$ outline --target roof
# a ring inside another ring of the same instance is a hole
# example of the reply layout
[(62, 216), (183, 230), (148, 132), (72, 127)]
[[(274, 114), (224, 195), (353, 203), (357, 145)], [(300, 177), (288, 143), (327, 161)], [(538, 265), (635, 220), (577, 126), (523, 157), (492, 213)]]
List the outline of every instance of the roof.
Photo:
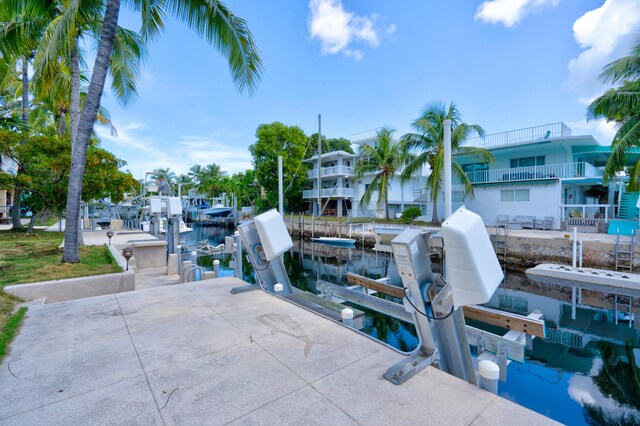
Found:
[[(321, 154), (321, 160), (328, 160), (342, 158), (355, 158), (357, 154), (351, 154), (345, 151), (339, 150), (337, 151), (333, 151)], [(312, 162), (317, 161), (318, 157), (319, 156), (315, 155), (307, 159), (303, 160), (303, 162), (308, 163)]]

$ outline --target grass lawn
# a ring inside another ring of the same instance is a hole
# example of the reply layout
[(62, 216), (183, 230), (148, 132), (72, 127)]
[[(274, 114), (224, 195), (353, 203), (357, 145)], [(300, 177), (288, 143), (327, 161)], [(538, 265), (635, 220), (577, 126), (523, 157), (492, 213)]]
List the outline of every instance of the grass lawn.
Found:
[[(58, 248), (63, 238), (63, 233), (37, 232), (28, 235), (23, 232), (0, 231), (0, 289), (8, 285), (21, 284), (46, 280), (53, 280), (111, 273), (121, 271), (106, 246), (80, 246), (80, 252), (81, 262), (74, 264), (64, 264), (60, 262), (62, 250)], [(11, 340), (20, 324), (26, 308), (13, 312), (15, 305), (20, 301), (0, 290), (0, 360), (5, 355), (8, 344)]]

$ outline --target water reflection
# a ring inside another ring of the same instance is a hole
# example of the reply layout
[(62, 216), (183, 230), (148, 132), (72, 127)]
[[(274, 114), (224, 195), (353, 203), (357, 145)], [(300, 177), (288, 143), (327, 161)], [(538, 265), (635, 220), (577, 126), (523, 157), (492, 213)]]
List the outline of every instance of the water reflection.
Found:
[[(543, 312), (546, 325), (546, 339), (534, 338), (531, 350), (526, 350), (526, 363), (511, 362), (507, 370), (508, 381), (499, 385), (501, 396), (566, 424), (609, 423), (626, 419), (628, 424), (638, 424), (640, 403), (639, 336), (638, 330), (627, 323), (614, 324), (612, 311), (613, 303), (612, 295), (583, 291), (582, 298), (584, 305), (578, 306), (575, 319), (571, 319), (570, 288), (534, 283), (521, 274), (508, 272), (505, 285), (496, 291), (488, 306), (525, 315), (536, 309)], [(296, 240), (293, 248), (285, 254), (284, 260), (292, 285), (302, 290), (318, 294), (316, 283), (319, 279), (346, 286), (346, 273), (352, 272), (376, 279), (395, 274), (395, 267), (388, 254), (355, 248), (330, 247)], [(402, 351), (411, 351), (418, 343), (414, 326), (368, 310), (360, 306), (353, 305), (366, 313), (364, 332)], [(192, 238), (193, 244), (206, 239), (213, 245), (223, 243), (228, 229), (215, 228), (197, 228)], [(220, 260), (222, 276), (234, 275), (230, 255), (218, 254), (199, 258), (199, 265), (211, 268), (212, 259)], [(256, 281), (249, 262), (243, 263), (243, 280), (252, 283)], [(507, 330), (483, 326), (487, 330), (504, 334)]]

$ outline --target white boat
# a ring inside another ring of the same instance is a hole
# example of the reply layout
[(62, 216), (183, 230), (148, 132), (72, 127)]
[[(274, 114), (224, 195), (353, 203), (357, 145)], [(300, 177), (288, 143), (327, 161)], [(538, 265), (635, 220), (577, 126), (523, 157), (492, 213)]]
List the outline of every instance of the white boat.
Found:
[(316, 238), (311, 238), (311, 242), (318, 243), (327, 245), (340, 246), (353, 246), (356, 240), (349, 238), (327, 237), (320, 237)]
[[(193, 229), (187, 226), (185, 222), (181, 218), (179, 224), (180, 232), (180, 236), (183, 236), (193, 231)], [(145, 220), (145, 221), (140, 222), (141, 229), (145, 232), (150, 232), (150, 222)], [(159, 230), (161, 234), (166, 234), (165, 222), (166, 224), (166, 218), (162, 218), (160, 221), (160, 228)]]

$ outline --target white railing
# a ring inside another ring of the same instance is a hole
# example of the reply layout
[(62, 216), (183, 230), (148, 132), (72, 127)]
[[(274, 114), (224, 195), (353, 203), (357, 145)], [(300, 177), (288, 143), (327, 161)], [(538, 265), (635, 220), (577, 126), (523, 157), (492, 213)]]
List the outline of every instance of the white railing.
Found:
[[(341, 166), (335, 166), (331, 167), (321, 167), (321, 177), (336, 176), (349, 176), (353, 175), (353, 167)], [(308, 179), (317, 178), (317, 169), (313, 169), (308, 172)]]
[(572, 218), (599, 219), (605, 219), (605, 222), (608, 222), (610, 204), (560, 204), (561, 216), (563, 221)]
[(502, 182), (553, 179), (583, 177), (598, 177), (602, 176), (602, 171), (589, 163), (583, 162), (572, 163), (554, 164), (548, 165), (511, 168), (504, 168), (470, 172), (466, 173), (471, 183), (479, 183)]
[(464, 147), (478, 147), (487, 149), (501, 146), (546, 140), (558, 137), (571, 136), (571, 129), (562, 122), (558, 122), (549, 124), (510, 131), (487, 135), (483, 138), (479, 137), (471, 137), (459, 144)]
[[(339, 197), (346, 198), (355, 196), (355, 189), (351, 188), (330, 188), (326, 189), (321, 189), (321, 198), (334, 197)], [(317, 198), (318, 194), (317, 190), (303, 190), (303, 198), (307, 199), (310, 198)]]

